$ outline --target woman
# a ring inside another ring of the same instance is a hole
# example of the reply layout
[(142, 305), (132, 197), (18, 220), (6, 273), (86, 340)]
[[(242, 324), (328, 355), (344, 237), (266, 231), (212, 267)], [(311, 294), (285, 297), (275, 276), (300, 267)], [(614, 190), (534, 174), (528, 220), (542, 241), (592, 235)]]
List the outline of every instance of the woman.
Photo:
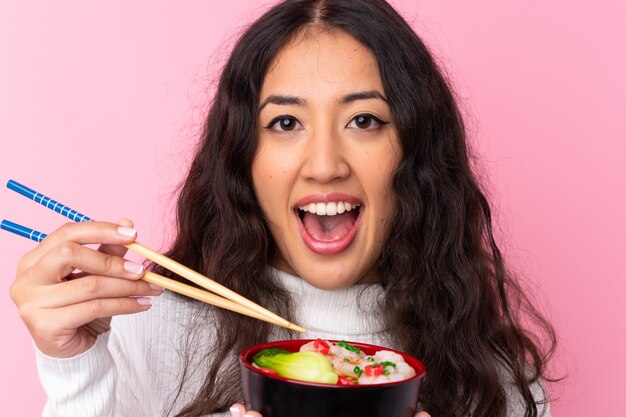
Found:
[[(462, 120), (450, 89), (423, 43), (391, 6), (381, 0), (301, 1), (281, 2), (256, 21), (241, 37), (224, 68), (200, 145), (178, 200), (178, 237), (167, 255), (310, 330), (306, 337), (343, 338), (398, 348), (424, 360), (429, 370), (420, 395), (420, 407), (434, 416), (535, 416), (548, 414), (541, 382), (555, 337), (550, 326), (531, 306), (505, 268), (492, 234), (489, 207), (471, 170)], [(163, 292), (139, 280), (144, 268), (123, 259), (123, 245), (134, 240), (136, 233), (128, 219), (117, 224), (97, 223), (64, 225), (22, 258), (11, 293), (36, 343), (41, 381), (49, 396), (46, 415), (155, 415), (196, 416), (222, 412), (243, 413), (240, 387), (236, 356), (243, 348), (270, 339), (297, 337), (279, 328), (166, 293), (151, 307), (151, 298)], [(548, 338), (550, 348), (544, 353), (519, 323), (517, 312), (522, 308)], [(81, 245), (101, 242), (99, 252)], [(120, 316), (150, 309), (150, 313)], [(84, 271), (71, 280), (74, 269)]]

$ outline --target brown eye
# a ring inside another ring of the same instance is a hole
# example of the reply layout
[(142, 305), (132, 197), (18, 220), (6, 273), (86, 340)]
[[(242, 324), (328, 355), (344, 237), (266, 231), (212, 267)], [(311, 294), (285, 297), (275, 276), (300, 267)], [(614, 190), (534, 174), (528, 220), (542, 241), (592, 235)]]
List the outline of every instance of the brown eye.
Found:
[(369, 117), (362, 115), (355, 117), (355, 122), (358, 128), (365, 129), (369, 127), (371, 123), (372, 119)]
[(348, 128), (352, 128), (364, 130), (371, 130), (379, 128), (384, 125), (388, 124), (390, 122), (383, 121), (376, 117), (370, 114), (359, 114), (353, 118), (347, 126)]
[(274, 118), (265, 128), (281, 132), (289, 132), (299, 128), (300, 125), (297, 119), (290, 116), (285, 115)]
[(291, 118), (284, 118), (279, 121), (279, 122), (281, 129), (286, 131), (290, 131), (294, 129), (296, 124), (296, 123), (295, 119)]

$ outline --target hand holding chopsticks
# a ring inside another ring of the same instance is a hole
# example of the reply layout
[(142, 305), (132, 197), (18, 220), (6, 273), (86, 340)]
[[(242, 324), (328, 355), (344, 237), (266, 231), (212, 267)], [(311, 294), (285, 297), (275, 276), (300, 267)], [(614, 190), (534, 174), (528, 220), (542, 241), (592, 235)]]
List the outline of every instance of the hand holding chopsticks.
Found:
[[(157, 252), (152, 250), (137, 242), (133, 242), (123, 246), (204, 288), (212, 292), (203, 291), (196, 288), (162, 276), (146, 271), (142, 279), (146, 281), (186, 296), (245, 315), (301, 332), (307, 332), (301, 327), (293, 324), (212, 280)], [(14, 181), (10, 180), (7, 187), (32, 200), (72, 220), (79, 222), (92, 221), (88, 217), (66, 206)], [(37, 241), (44, 240), (46, 234), (3, 220), (0, 226), (3, 229), (31, 239)]]

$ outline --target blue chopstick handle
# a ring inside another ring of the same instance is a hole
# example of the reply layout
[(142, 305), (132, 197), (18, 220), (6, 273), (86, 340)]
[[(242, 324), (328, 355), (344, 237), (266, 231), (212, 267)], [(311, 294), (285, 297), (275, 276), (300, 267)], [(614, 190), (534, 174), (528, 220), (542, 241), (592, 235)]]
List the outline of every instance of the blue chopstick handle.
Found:
[(26, 238), (33, 240), (37, 242), (41, 242), (47, 235), (46, 234), (12, 222), (3, 219), (0, 223), (0, 229), (5, 230)]
[(60, 203), (13, 180), (9, 180), (6, 187), (64, 216), (74, 221), (78, 222), (91, 221), (92, 219)]

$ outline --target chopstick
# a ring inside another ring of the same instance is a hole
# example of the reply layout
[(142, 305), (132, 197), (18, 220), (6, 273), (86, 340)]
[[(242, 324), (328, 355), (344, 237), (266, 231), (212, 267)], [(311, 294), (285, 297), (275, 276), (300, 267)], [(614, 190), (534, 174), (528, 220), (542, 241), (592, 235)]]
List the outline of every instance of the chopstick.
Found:
[[(226, 299), (209, 292), (185, 284), (149, 271), (145, 271), (144, 275), (141, 279), (182, 295), (222, 308), (232, 311), (274, 324), (278, 324), (273, 319)], [(0, 221), (0, 229), (5, 230), (20, 236), (39, 242), (43, 240), (47, 235), (44, 233), (7, 220)]]
[[(137, 242), (125, 245), (129, 249), (200, 286), (221, 296), (220, 298), (214, 294), (207, 298), (206, 294), (202, 295), (204, 302), (224, 308), (231, 309), (223, 306), (228, 305), (233, 308), (234, 306), (224, 302), (231, 301), (239, 310), (230, 310), (256, 318), (264, 317), (266, 321), (294, 330), (305, 333), (306, 329), (290, 322), (203, 275)], [(92, 219), (64, 205), (13, 180), (9, 180), (7, 184), (8, 188), (76, 222), (92, 221)], [(34, 240), (41, 241), (47, 235), (11, 222), (3, 221), (1, 228)], [(184, 291), (183, 295), (192, 294), (191, 289), (198, 290), (190, 286), (182, 287), (168, 283), (170, 290), (175, 292)], [(148, 277), (155, 278), (151, 272)], [(164, 280), (169, 278), (160, 277)], [(20, 226), (15, 227), (10, 225)], [(173, 281), (179, 284), (184, 284)]]

